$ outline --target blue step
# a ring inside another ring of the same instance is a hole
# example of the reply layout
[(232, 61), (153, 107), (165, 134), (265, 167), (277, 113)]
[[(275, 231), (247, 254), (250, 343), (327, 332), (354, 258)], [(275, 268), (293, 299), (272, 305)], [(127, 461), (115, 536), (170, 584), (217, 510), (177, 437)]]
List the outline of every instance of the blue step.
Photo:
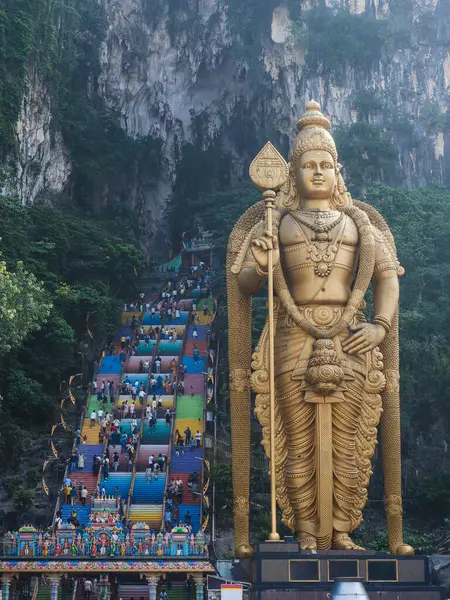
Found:
[[(198, 336), (196, 339), (201, 340), (206, 340), (206, 326), (204, 325), (196, 325)], [(192, 325), (188, 327), (187, 339), (189, 340), (193, 340), (193, 334), (194, 326)]]
[(137, 380), (142, 388), (143, 385), (144, 391), (147, 387), (148, 381), (148, 374), (146, 373), (134, 373), (130, 372), (130, 373), (127, 372), (125, 378), (124, 376), (123, 382), (129, 381), (133, 386)]
[(74, 506), (63, 504), (61, 506), (63, 522), (68, 522), (66, 521), (71, 517), (73, 507), (77, 513), (77, 517), (81, 525), (89, 525), (89, 517), (91, 510), (90, 505), (86, 504), (87, 505), (75, 504)]
[(102, 360), (98, 373), (103, 375), (110, 374), (121, 374), (122, 370), (122, 365), (120, 361), (120, 356), (105, 356)]
[(84, 469), (81, 470), (77, 468), (70, 472), (75, 473), (85, 473), (92, 472), (93, 462), (93, 457), (96, 455), (103, 456), (104, 446), (100, 445), (80, 444), (77, 448), (79, 454), (82, 453), (85, 459), (84, 465)]
[(194, 447), (192, 451), (191, 448), (185, 449), (185, 453), (177, 457), (175, 448), (172, 449), (171, 460), (171, 471), (174, 473), (191, 473), (195, 470), (200, 473), (201, 472), (203, 455), (203, 448), (198, 448)]
[(143, 436), (141, 442), (146, 445), (168, 445), (170, 438), (171, 428), (166, 426), (165, 419), (157, 419), (157, 423), (154, 430), (150, 430), (146, 422), (144, 426), (143, 432)]
[(114, 496), (114, 489), (117, 485), (119, 491), (118, 492), (122, 499), (127, 499), (129, 491), (131, 482), (132, 474), (131, 472), (123, 473), (117, 473), (113, 472), (109, 474), (108, 481), (104, 482), (103, 479), (100, 484), (100, 488), (105, 488), (107, 496)]
[(166, 474), (159, 474), (158, 480), (152, 480), (149, 484), (145, 473), (136, 473), (133, 493), (132, 498), (132, 503), (153, 504), (162, 504), (166, 483)]
[[(122, 432), (122, 433), (126, 433), (128, 436), (131, 435), (131, 427), (132, 419), (127, 418), (120, 420), (119, 430), (123, 431)], [(140, 419), (136, 419), (138, 432), (140, 431)]]
[(159, 312), (154, 312), (156, 313), (153, 317), (151, 313), (146, 313), (143, 318), (142, 324), (146, 326), (152, 325), (153, 326), (157, 326), (157, 325), (161, 326), (162, 322)]
[(179, 521), (184, 524), (184, 518), (187, 511), (189, 510), (192, 518), (191, 520), (192, 528), (193, 533), (195, 534), (199, 531), (200, 527), (200, 507), (195, 505), (181, 504), (179, 507)]
[(148, 393), (152, 395), (153, 394), (160, 395), (166, 394), (165, 387), (164, 387), (166, 380), (166, 376), (171, 383), (174, 378), (172, 373), (166, 373), (162, 374), (154, 374), (154, 378), (156, 381), (156, 387), (154, 391), (150, 384), (148, 389)]
[(125, 337), (129, 336), (132, 340), (134, 335), (134, 330), (128, 325), (123, 325), (119, 330), (115, 338), (114, 338), (116, 341), (120, 341), (121, 337), (125, 336)]
[(182, 359), (182, 364), (184, 364), (186, 368), (186, 374), (200, 374), (205, 372), (205, 357), (200, 357), (196, 362), (193, 356), (187, 356), (185, 355)]

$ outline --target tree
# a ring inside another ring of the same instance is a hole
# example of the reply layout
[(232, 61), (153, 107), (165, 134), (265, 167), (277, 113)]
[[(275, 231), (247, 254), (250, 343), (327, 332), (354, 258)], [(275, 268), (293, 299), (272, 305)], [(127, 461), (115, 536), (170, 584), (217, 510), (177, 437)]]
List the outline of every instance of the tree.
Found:
[[(43, 286), (32, 273), (26, 271), (22, 262), (17, 262), (15, 272), (8, 271), (5, 260), (0, 260), (0, 355), (6, 353), (13, 348), (19, 347), (28, 334), (40, 328), (49, 315), (52, 305), (48, 300), (48, 296), (45, 292)], [(2, 255), (0, 251), (0, 259)]]
[(19, 514), (19, 516), (26, 512), (31, 505), (32, 504), (33, 494), (32, 492), (22, 487), (19, 487), (13, 497), (13, 504), (14, 508)]

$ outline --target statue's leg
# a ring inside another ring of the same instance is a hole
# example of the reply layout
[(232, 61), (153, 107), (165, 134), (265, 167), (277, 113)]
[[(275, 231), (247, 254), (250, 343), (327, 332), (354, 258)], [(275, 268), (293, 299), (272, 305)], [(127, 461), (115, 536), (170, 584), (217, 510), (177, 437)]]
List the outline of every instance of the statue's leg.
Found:
[(366, 357), (346, 357), (352, 365), (354, 379), (346, 381), (345, 402), (333, 404), (333, 524), (334, 528), (333, 541), (333, 548), (343, 550), (363, 549), (353, 543), (349, 535), (360, 523), (362, 519), (361, 511), (366, 502), (368, 485), (371, 473), (371, 459), (375, 448), (379, 415), (377, 396), (367, 393), (365, 389), (366, 375)]
[(303, 549), (313, 550), (317, 548), (316, 535), (317, 523), (316, 490), (315, 439), (315, 406), (304, 402), (303, 394), (300, 390), (301, 382), (292, 380), (292, 371), (279, 375), (276, 379), (277, 393), (287, 439), (287, 447), (288, 451), (285, 474), (286, 478), (288, 495), (295, 514), (296, 533)]

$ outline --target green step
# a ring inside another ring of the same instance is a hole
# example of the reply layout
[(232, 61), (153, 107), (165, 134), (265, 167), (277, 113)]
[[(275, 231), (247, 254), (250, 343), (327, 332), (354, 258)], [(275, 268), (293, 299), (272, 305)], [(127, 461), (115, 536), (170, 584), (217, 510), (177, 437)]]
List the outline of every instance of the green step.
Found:
[(168, 600), (190, 600), (194, 600), (196, 596), (195, 591), (195, 583), (192, 583), (191, 589), (191, 593), (188, 599), (186, 593), (184, 586), (172, 585), (172, 588), (169, 590), (167, 590), (168, 596)]
[(203, 311), (204, 306), (205, 304), (207, 305), (210, 312), (213, 312), (214, 306), (214, 299), (202, 299), (197, 305), (197, 311)]
[[(36, 597), (36, 600), (51, 600), (51, 585), (39, 585)], [(61, 586), (59, 586), (58, 589), (58, 600), (62, 600), (62, 593)]]
[[(91, 395), (88, 407), (87, 415), (88, 419), (93, 409), (97, 412), (101, 407), (103, 411), (103, 404), (99, 402), (96, 395)], [(106, 411), (108, 412), (112, 412), (113, 405), (108, 398), (108, 402), (106, 404)]]
[(199, 395), (189, 396), (191, 395), (185, 395), (177, 397), (176, 408), (176, 418), (183, 419), (202, 419), (204, 412), (204, 397)]

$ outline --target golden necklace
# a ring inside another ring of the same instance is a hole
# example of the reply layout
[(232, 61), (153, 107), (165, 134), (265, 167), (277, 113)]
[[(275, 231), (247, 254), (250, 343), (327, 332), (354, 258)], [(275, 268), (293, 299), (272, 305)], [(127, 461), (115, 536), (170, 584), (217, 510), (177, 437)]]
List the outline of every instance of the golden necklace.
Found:
[[(342, 229), (339, 231), (334, 240), (329, 233), (343, 221), (344, 216), (341, 212), (337, 218), (328, 225), (319, 212), (314, 224), (306, 222), (297, 215), (292, 214), (300, 229), (309, 243), (307, 260), (311, 260), (314, 264), (314, 271), (316, 275), (323, 278), (329, 276), (332, 271), (338, 249), (337, 241)], [(302, 225), (313, 231), (314, 236), (308, 236), (307, 232), (303, 229)]]

